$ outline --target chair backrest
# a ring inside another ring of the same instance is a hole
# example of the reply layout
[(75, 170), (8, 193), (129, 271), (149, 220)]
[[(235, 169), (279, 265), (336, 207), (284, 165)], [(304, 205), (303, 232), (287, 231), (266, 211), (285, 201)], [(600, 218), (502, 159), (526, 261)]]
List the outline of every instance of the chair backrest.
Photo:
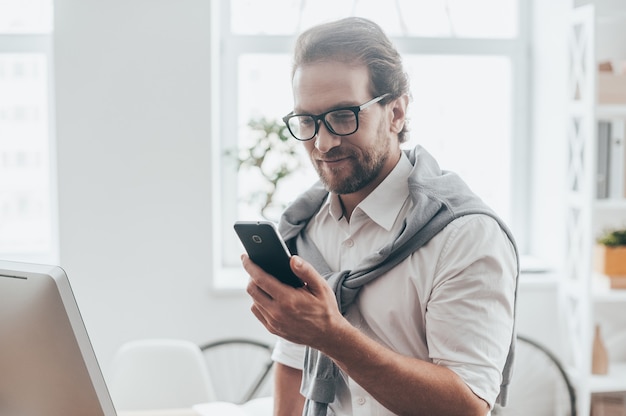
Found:
[(237, 338), (229, 338), (207, 343), (200, 346), (204, 355), (206, 366), (211, 376), (216, 380), (220, 380), (219, 384), (215, 384), (215, 390), (218, 400), (241, 404), (256, 398), (271, 396), (273, 392), (272, 386), (273, 372), (273, 363), (271, 356), (273, 347), (269, 344), (257, 340)]
[(119, 348), (113, 360), (112, 372), (109, 384), (111, 395), (117, 410), (135, 410), (188, 408), (195, 404), (208, 402), (216, 399), (214, 388), (204, 362), (204, 358), (198, 346), (190, 341), (173, 339), (145, 339), (126, 343)]
[(560, 360), (545, 347), (532, 339), (519, 335), (517, 335), (516, 356), (513, 375), (509, 389), (508, 404), (504, 407), (496, 406), (491, 413), (495, 416), (576, 416), (577, 410), (575, 389)]

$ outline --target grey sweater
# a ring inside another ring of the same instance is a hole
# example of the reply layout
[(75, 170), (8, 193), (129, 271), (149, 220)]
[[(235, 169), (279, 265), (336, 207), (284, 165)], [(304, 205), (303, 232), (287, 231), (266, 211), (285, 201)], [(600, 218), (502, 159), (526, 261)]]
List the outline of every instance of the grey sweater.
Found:
[[(297, 198), (284, 212), (279, 223), (279, 230), (291, 250), (310, 262), (327, 281), (336, 294), (337, 302), (342, 313), (355, 301), (361, 287), (393, 268), (428, 241), (456, 218), (471, 214), (482, 214), (494, 217), (517, 250), (513, 236), (508, 228), (489, 207), (482, 202), (456, 174), (441, 170), (432, 156), (420, 146), (405, 152), (413, 166), (408, 180), (409, 192), (413, 204), (398, 235), (379, 250), (366, 257), (358, 267), (352, 270), (332, 271), (317, 248), (303, 231), (311, 218), (317, 213), (328, 197), (328, 192), (319, 182)], [(307, 347), (305, 359), (301, 392), (307, 398), (303, 415), (320, 416), (327, 414), (327, 405), (335, 399), (335, 384), (340, 371), (332, 360), (314, 349)], [(503, 375), (501, 389), (497, 401), (502, 405), (506, 404), (507, 387), (512, 375), (515, 341), (514, 329)]]

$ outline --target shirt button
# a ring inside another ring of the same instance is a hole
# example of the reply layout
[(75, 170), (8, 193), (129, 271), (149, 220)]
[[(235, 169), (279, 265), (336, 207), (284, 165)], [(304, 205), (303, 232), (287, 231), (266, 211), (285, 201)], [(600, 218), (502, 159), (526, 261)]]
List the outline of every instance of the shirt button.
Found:
[(347, 239), (349, 240), (344, 241), (343, 245), (347, 247), (353, 247), (354, 245), (354, 241), (351, 239)]
[(361, 406), (365, 404), (366, 400), (364, 397), (358, 397), (356, 401), (358, 405), (362, 405)]

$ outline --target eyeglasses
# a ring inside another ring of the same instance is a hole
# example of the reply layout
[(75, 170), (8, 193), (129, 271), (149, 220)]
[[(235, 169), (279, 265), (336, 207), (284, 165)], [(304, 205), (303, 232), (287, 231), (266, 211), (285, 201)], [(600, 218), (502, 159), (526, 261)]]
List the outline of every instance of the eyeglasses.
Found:
[(320, 121), (322, 121), (328, 130), (333, 134), (339, 136), (345, 136), (353, 134), (357, 131), (359, 126), (358, 119), (358, 113), (363, 110), (387, 97), (391, 93), (386, 93), (371, 100), (359, 106), (353, 106), (334, 109), (318, 115), (306, 114), (293, 114), (293, 111), (281, 119), (287, 126), (292, 136), (296, 139), (302, 141), (308, 141), (315, 137), (318, 133), (320, 126)]

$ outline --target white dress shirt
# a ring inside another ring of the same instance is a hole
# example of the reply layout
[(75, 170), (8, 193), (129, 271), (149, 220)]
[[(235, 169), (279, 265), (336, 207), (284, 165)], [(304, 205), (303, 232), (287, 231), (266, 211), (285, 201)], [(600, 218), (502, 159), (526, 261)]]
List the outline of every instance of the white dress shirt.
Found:
[[(362, 288), (355, 303), (348, 308), (345, 317), (356, 327), (373, 339), (396, 352), (447, 367), (458, 374), (473, 392), (492, 406), (499, 392), (502, 371), (509, 349), (513, 324), (515, 283), (517, 263), (513, 245), (494, 219), (485, 215), (468, 215), (453, 221), (426, 244), (394, 268)], [(342, 214), (341, 203), (333, 193), (307, 227), (307, 232), (333, 270), (349, 270), (356, 267), (362, 259), (382, 246), (397, 235), (406, 214), (411, 207), (407, 179), (412, 167), (404, 152), (399, 163), (383, 182), (355, 208), (349, 223)], [(347, 375), (342, 373), (342, 382), (337, 387), (336, 400), (329, 405), (329, 414), (374, 416), (393, 415)], [(273, 353), (273, 360), (297, 369), (303, 369), (304, 347), (279, 338)]]

